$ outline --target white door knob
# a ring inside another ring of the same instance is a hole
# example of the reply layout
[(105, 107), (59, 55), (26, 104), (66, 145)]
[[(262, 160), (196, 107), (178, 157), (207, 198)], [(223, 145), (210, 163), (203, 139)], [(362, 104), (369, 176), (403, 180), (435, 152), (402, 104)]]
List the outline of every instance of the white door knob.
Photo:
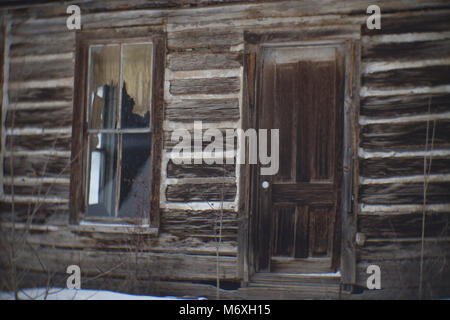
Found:
[(265, 189), (267, 189), (269, 186), (269, 182), (267, 181), (263, 181), (262, 183), (262, 187)]

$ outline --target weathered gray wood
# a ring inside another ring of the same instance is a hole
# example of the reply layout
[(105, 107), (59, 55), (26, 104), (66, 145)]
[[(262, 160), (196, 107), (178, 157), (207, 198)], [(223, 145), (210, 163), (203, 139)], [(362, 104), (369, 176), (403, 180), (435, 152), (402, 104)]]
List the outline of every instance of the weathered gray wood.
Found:
[(70, 133), (58, 133), (56, 134), (46, 134), (24, 135), (7, 136), (6, 143), (6, 149), (9, 150), (19, 151), (20, 150), (54, 150), (69, 151), (70, 149), (71, 138), (72, 138)]
[[(362, 126), (361, 131), (361, 147), (368, 149), (415, 149), (424, 150), (425, 146), (427, 125), (426, 121), (422, 121), (418, 122), (394, 123), (372, 124)], [(434, 148), (440, 148), (450, 146), (450, 120), (437, 120), (436, 125), (434, 141)], [(432, 120), (429, 124), (428, 144), (431, 145), (433, 122)]]
[(49, 155), (32, 155), (28, 156), (24, 155), (16, 156), (18, 155), (13, 155), (12, 163), (13, 167), (11, 172), (10, 159), (10, 155), (5, 155), (4, 175), (10, 175), (13, 171), (15, 176), (42, 177), (57, 177), (55, 176), (67, 178), (70, 172), (70, 155), (69, 157)]
[[(222, 212), (213, 210), (207, 211), (188, 211), (173, 210), (169, 211), (165, 211), (161, 216), (161, 232), (166, 232), (178, 237), (182, 240), (190, 237), (194, 237), (206, 241), (215, 241), (219, 239), (221, 232), (223, 241), (232, 241), (236, 244), (238, 226), (237, 213), (232, 211), (226, 211)], [(222, 230), (218, 229), (222, 223)]]
[[(359, 199), (361, 203), (370, 204), (423, 204), (423, 196), (424, 188), (423, 183), (413, 183), (409, 184), (393, 183), (391, 184), (384, 184), (364, 185), (360, 186)], [(450, 195), (450, 183), (446, 182), (440, 183), (429, 183), (427, 189), (426, 202), (430, 204), (447, 203)]]
[(444, 40), (423, 41), (407, 42), (399, 42), (385, 43), (374, 41), (368, 41), (362, 48), (362, 58), (364, 62), (373, 61), (397, 61), (401, 59), (401, 61), (410, 60), (417, 60), (448, 57), (450, 54), (450, 40), (446, 39)]
[[(106, 254), (102, 254), (95, 250), (72, 250), (42, 247), (36, 248), (39, 259), (37, 258), (36, 253), (29, 249), (24, 249), (20, 260), (17, 261), (17, 268), (22, 269), (42, 272), (42, 264), (49, 272), (64, 272), (67, 266), (71, 264), (75, 264), (79, 265), (85, 277), (101, 275), (104, 271), (110, 271), (109, 276), (122, 277), (129, 275), (131, 266), (135, 273), (136, 277), (141, 278), (163, 279), (174, 280), (178, 279), (191, 280), (216, 280), (216, 269), (217, 257), (211, 256), (142, 252), (136, 251), (137, 248), (130, 247), (130, 251), (116, 252), (111, 251)], [(219, 257), (219, 261), (221, 265), (219, 277), (222, 279), (236, 279), (235, 267), (236, 261), (236, 257)]]
[(228, 78), (219, 78), (197, 79), (170, 80), (170, 93), (174, 95), (187, 94), (217, 94), (234, 93), (240, 91), (240, 79), (237, 77), (232, 77)]
[(401, 115), (404, 116), (409, 115), (424, 114), (428, 114), (428, 106), (430, 103), (430, 109), (432, 113), (444, 112), (450, 110), (450, 94), (420, 94), (418, 95), (398, 95), (386, 97), (381, 96), (373, 97), (365, 97), (361, 99), (361, 109), (360, 111), (361, 115), (368, 116), (372, 118), (392, 117)]
[(169, 202), (184, 202), (199, 201), (203, 202), (210, 201), (234, 201), (236, 194), (236, 189), (237, 189), (235, 184), (225, 184), (218, 182), (219, 183), (189, 184), (184, 184), (168, 185), (166, 191), (166, 197)]
[(167, 167), (167, 178), (182, 178), (221, 177), (235, 177), (235, 165), (231, 164), (213, 164), (209, 165), (205, 164), (174, 164), (172, 160), (169, 160)]
[[(381, 178), (403, 176), (423, 175), (424, 169), (424, 157), (415, 157), (413, 158), (384, 158), (362, 159), (359, 160), (361, 177), (369, 178)], [(444, 174), (448, 173), (450, 166), (450, 159), (445, 157), (435, 157), (432, 158), (430, 174)]]
[(219, 69), (229, 69), (240, 68), (242, 60), (242, 55), (239, 53), (231, 53), (227, 52), (223, 53), (196, 53), (188, 52), (186, 53), (173, 53), (168, 55), (167, 60), (168, 64), (168, 68), (173, 71), (189, 71), (196, 70)]
[(74, 64), (72, 60), (64, 59), (65, 60), (49, 61), (41, 62), (19, 63), (11, 63), (9, 76), (9, 80), (12, 81), (40, 80), (55, 79), (73, 77), (74, 71)]
[(22, 128), (35, 126), (36, 127), (54, 128), (57, 127), (67, 127), (71, 125), (72, 121), (72, 107), (60, 107), (40, 109), (36, 108), (23, 110), (8, 110), (6, 117), (6, 127), (13, 128)]
[(37, 45), (33, 43), (25, 41), (20, 43), (11, 44), (10, 53), (11, 51), (11, 57), (15, 57), (32, 55), (53, 54), (58, 54), (62, 53), (73, 52), (75, 47), (75, 40), (67, 40), (65, 41), (60, 41), (54, 42), (50, 44), (44, 45)]
[(31, 186), (26, 186), (18, 184), (13, 186), (15, 187), (13, 189), (11, 185), (4, 185), (4, 189), (5, 195), (11, 195), (13, 190), (15, 195), (21, 195), (44, 196), (56, 196), (67, 199), (69, 198), (69, 184), (51, 183), (42, 183)]
[(449, 12), (445, 10), (441, 11), (430, 12), (427, 14), (422, 14), (412, 19), (405, 17), (401, 18), (395, 17), (389, 17), (383, 18), (382, 27), (381, 29), (377, 29), (371, 30), (365, 27), (361, 29), (363, 35), (390, 34), (412, 33), (421, 32), (428, 32), (445, 31), (450, 29)]
[[(68, 208), (67, 204), (54, 204), (44, 203), (31, 203), (27, 204), (21, 203), (14, 203), (14, 215), (15, 221), (20, 222), (29, 222), (42, 225), (48, 225), (51, 220), (63, 220), (64, 223), (67, 223), (67, 216), (69, 208)], [(12, 213), (12, 203), (0, 202), (0, 217), (3, 222), (13, 222), (11, 211)], [(52, 218), (55, 216), (59, 216), (59, 219)]]
[[(172, 139), (173, 131), (164, 131), (164, 149), (168, 152), (172, 151), (173, 147), (177, 145), (181, 141), (173, 141)], [(217, 129), (222, 133), (223, 141), (223, 151), (229, 151), (237, 149), (237, 140), (236, 136), (229, 144), (226, 138), (226, 129)], [(191, 151), (193, 151), (196, 143), (200, 143), (194, 136), (194, 130), (187, 130), (190, 134), (191, 140)], [(201, 140), (202, 150), (212, 142), (205, 138)], [(208, 129), (205, 126), (202, 131), (202, 137)]]
[[(239, 112), (239, 103), (238, 99), (205, 99), (203, 100), (187, 100), (180, 102), (170, 102), (166, 105), (165, 112), (165, 116), (167, 120), (187, 122), (200, 121), (206, 121), (210, 122), (215, 121), (229, 121), (238, 120), (240, 115)], [(210, 94), (210, 91), (205, 92)]]
[[(366, 272), (368, 265), (375, 264), (379, 266), (381, 271), (381, 284), (382, 288), (419, 288), (420, 260), (419, 256), (421, 243), (418, 241), (414, 243), (388, 243), (390, 242), (381, 243), (376, 247), (369, 247), (359, 251), (360, 261), (357, 266), (358, 268), (358, 284), (365, 288), (367, 279), (369, 275)], [(433, 243), (426, 241), (425, 246), (427, 251), (427, 255), (424, 260), (423, 277), (424, 290), (428, 296), (435, 289), (448, 286), (447, 280), (450, 274), (450, 270), (447, 263), (449, 257), (447, 248), (449, 244), (445, 241)]]
[(59, 101), (63, 100), (67, 101), (71, 101), (73, 92), (72, 88), (62, 87), (60, 88), (44, 88), (22, 89), (10, 89), (8, 93), (11, 101), (14, 102), (22, 102), (45, 101), (52, 101), (50, 100)]
[[(390, 238), (394, 239), (419, 237), (422, 232), (422, 213), (417, 213), (413, 214), (389, 215), (361, 215), (358, 220), (358, 231), (364, 233), (369, 238)], [(450, 236), (450, 230), (449, 226), (450, 218), (448, 213), (430, 213), (432, 212), (426, 214), (425, 223), (425, 237), (446, 237)]]
[(169, 51), (180, 51), (188, 49), (212, 49), (216, 51), (221, 51), (228, 49), (232, 46), (242, 43), (243, 39), (242, 33), (225, 31), (182, 31), (169, 34), (167, 47), (168, 46)]
[(422, 87), (443, 85), (450, 83), (450, 79), (449, 75), (450, 69), (450, 65), (442, 65), (438, 66), (433, 66), (416, 68), (398, 69), (381, 72), (366, 74), (362, 76), (362, 85), (372, 88), (382, 88), (386, 87), (390, 88), (395, 87)]

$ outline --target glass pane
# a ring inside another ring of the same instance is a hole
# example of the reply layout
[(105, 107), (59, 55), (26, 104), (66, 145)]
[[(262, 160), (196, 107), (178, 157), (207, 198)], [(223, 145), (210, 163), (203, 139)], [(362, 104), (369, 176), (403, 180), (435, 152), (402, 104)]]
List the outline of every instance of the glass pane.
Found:
[(90, 47), (89, 89), (90, 87), (89, 98), (89, 113), (90, 119), (89, 124), (90, 128), (96, 129), (107, 128), (116, 128), (116, 116), (119, 78), (120, 58), (120, 46), (115, 45), (113, 46), (96, 46)]
[(121, 128), (140, 128), (149, 126), (151, 97), (151, 82), (152, 60), (152, 44), (123, 44), (122, 69), (122, 77), (123, 81), (122, 88), (121, 113)]
[(136, 134), (122, 134), (121, 164), (119, 217), (148, 218), (150, 209), (150, 194), (151, 142), (151, 133), (140, 133)]
[(89, 169), (88, 196), (87, 217), (114, 217), (115, 213), (116, 176), (117, 156), (117, 134), (110, 134), (100, 133), (98, 134), (91, 134), (89, 137), (90, 148), (89, 157)]

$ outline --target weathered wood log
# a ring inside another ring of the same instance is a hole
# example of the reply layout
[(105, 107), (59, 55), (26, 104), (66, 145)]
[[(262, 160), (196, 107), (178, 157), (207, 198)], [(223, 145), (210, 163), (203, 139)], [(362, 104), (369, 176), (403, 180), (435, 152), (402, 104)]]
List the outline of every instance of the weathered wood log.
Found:
[[(223, 241), (232, 241), (236, 244), (238, 227), (237, 213), (232, 211), (225, 211), (222, 213), (219, 211), (186, 211), (175, 210), (171, 211), (165, 211), (161, 216), (161, 231), (169, 233), (182, 239), (192, 237), (197, 238), (203, 241), (215, 241), (219, 239), (221, 232)], [(221, 230), (220, 229), (220, 224), (222, 225)]]
[(55, 134), (43, 134), (25, 135), (21, 135), (7, 136), (6, 145), (6, 150), (12, 150), (16, 151), (21, 150), (60, 150), (69, 151), (71, 142), (71, 133), (57, 133)]
[[(55, 221), (56, 220), (67, 224), (68, 218), (68, 213), (69, 209), (67, 204), (34, 203), (14, 203), (14, 216), (16, 222), (29, 222), (41, 225), (47, 225), (52, 224), (51, 220)], [(0, 202), (0, 220), (3, 222), (12, 222), (12, 203)]]
[(371, 30), (364, 27), (361, 30), (363, 35), (390, 34), (412, 33), (421, 32), (429, 32), (446, 31), (450, 29), (449, 15), (448, 11), (441, 12), (438, 11), (432, 12), (418, 16), (413, 19), (406, 17), (401, 18), (395, 17), (388, 17), (382, 20), (383, 28)]
[(167, 120), (186, 122), (201, 121), (233, 121), (238, 120), (240, 116), (239, 111), (239, 103), (238, 99), (207, 99), (205, 100), (187, 100), (180, 102), (173, 102), (166, 105), (165, 111)]
[(392, 43), (386, 43), (374, 41), (368, 41), (362, 48), (362, 58), (364, 62), (373, 61), (396, 61), (401, 59), (401, 61), (412, 60), (426, 60), (436, 58), (444, 58), (450, 56), (450, 42), (449, 38), (444, 40), (424, 41)]
[[(366, 149), (417, 149), (424, 150), (426, 139), (426, 131), (427, 125), (426, 121), (421, 121), (419, 122), (393, 123), (373, 124), (365, 125), (361, 127), (361, 146)], [(450, 146), (450, 120), (437, 120), (436, 124), (434, 142), (434, 148), (440, 148)], [(429, 125), (428, 140), (428, 144), (431, 145), (433, 121), (430, 121)]]
[(172, 160), (169, 160), (167, 167), (167, 178), (190, 178), (213, 177), (235, 177), (235, 164), (213, 164), (209, 165), (205, 164), (174, 164)]
[(415, 68), (397, 69), (381, 72), (366, 74), (362, 75), (362, 85), (372, 88), (382, 88), (386, 87), (390, 88), (395, 87), (420, 87), (444, 85), (450, 83), (450, 79), (449, 75), (450, 71), (450, 65), (441, 65), (437, 66), (434, 66)]
[[(110, 251), (106, 254), (100, 250), (76, 250), (40, 247), (34, 249), (38, 251), (24, 249), (21, 258), (17, 262), (17, 268), (42, 272), (48, 271), (52, 273), (65, 272), (66, 265), (75, 264), (79, 265), (85, 277), (101, 275), (104, 271), (110, 271), (109, 276), (126, 278), (132, 268), (138, 278), (178, 280), (216, 280), (216, 272), (217, 256), (211, 256), (141, 252), (131, 247), (126, 251), (118, 252)], [(224, 279), (236, 279), (236, 257), (219, 257), (220, 269), (219, 278)], [(43, 264), (47, 270), (42, 270)]]
[(19, 128), (32, 127), (32, 126), (49, 128), (62, 127), (66, 127), (71, 126), (72, 120), (72, 108), (64, 106), (60, 107), (40, 109), (12, 110), (8, 110), (6, 117), (6, 121), (5, 126), (11, 128)]
[[(416, 213), (414, 214), (409, 214), (391, 215), (387, 214), (383, 215), (362, 215), (358, 217), (358, 230), (363, 233), (369, 238), (391, 238), (395, 239), (420, 237), (422, 232), (422, 213)], [(427, 213), (425, 220), (425, 237), (446, 237), (450, 236), (450, 226), (449, 228), (450, 217), (449, 213)]]
[(240, 91), (240, 80), (238, 77), (224, 78), (220, 78), (197, 79), (190, 79), (170, 80), (170, 93), (174, 95), (189, 94), (217, 94), (234, 93)]
[(385, 97), (381, 96), (379, 97), (364, 97), (361, 101), (361, 105), (360, 114), (366, 116), (373, 118), (384, 117), (403, 116), (420, 114), (424, 114), (428, 113), (428, 106), (430, 103), (430, 111), (434, 113), (442, 112), (450, 110), (450, 94), (420, 94), (418, 95), (405, 95)]
[(68, 199), (69, 197), (69, 184), (53, 183), (38, 183), (35, 185), (22, 185), (18, 184), (13, 186), (9, 185), (4, 185), (4, 189), (5, 195), (10, 195), (14, 192), (15, 195), (20, 195), (43, 196), (56, 196)]
[[(359, 261), (357, 265), (357, 275), (358, 282), (361, 286), (366, 287), (366, 281), (369, 275), (366, 272), (368, 265), (379, 265), (381, 272), (381, 284), (382, 288), (419, 288), (420, 262), (420, 249), (421, 243), (418, 241), (414, 243), (406, 242), (387, 242), (381, 243), (375, 246), (371, 245), (358, 251)], [(431, 291), (435, 288), (448, 286), (447, 280), (450, 275), (450, 269), (447, 262), (449, 257), (448, 248), (449, 242), (445, 241), (433, 243), (428, 241), (424, 244), (427, 249), (427, 255), (424, 260), (423, 277), (423, 281), (425, 292)]]
[(13, 155), (12, 168), (11, 171), (10, 160), (11, 155), (5, 155), (4, 162), (4, 174), (9, 175), (13, 174), (17, 176), (44, 177), (43, 176), (53, 177), (57, 176), (62, 177), (68, 177), (70, 170), (70, 157), (65, 157), (50, 155), (38, 155), (26, 156), (22, 155), (18, 156)]
[(232, 46), (237, 45), (243, 42), (243, 36), (241, 32), (219, 31), (190, 31), (182, 31), (169, 34), (167, 48), (168, 46), (169, 51), (180, 51), (190, 49), (201, 49), (199, 48), (209, 49), (213, 48), (217, 51), (223, 51), (228, 49)]
[[(360, 203), (369, 204), (423, 204), (423, 198), (424, 188), (423, 183), (412, 183), (410, 184), (393, 183), (389, 184), (361, 185), (359, 191), (359, 199)], [(450, 196), (450, 182), (443, 182), (441, 183), (429, 183), (427, 190), (426, 199), (427, 204), (432, 204), (447, 203)]]
[(223, 184), (219, 183), (215, 184), (211, 183), (206, 183), (204, 184), (184, 184), (168, 185), (166, 191), (166, 197), (168, 201), (173, 202), (184, 202), (199, 201), (203, 202), (212, 201), (234, 201), (236, 194), (236, 184)]
[(62, 78), (73, 77), (74, 71), (74, 63), (71, 58), (70, 60), (65, 59), (65, 60), (39, 62), (23, 63), (11, 63), (9, 77), (10, 81), (42, 80), (52, 79), (56, 78), (57, 79)]
[[(369, 178), (381, 178), (403, 176), (423, 175), (424, 169), (424, 157), (415, 157), (413, 158), (384, 158), (360, 159), (359, 162), (360, 173), (362, 177)], [(443, 157), (432, 157), (431, 168), (430, 174), (444, 174), (449, 172), (450, 164), (450, 159)], [(428, 166), (429, 164), (429, 160), (427, 160)]]
[(242, 53), (231, 53), (227, 52), (223, 53), (194, 53), (188, 52), (186, 53), (173, 53), (167, 56), (167, 60), (168, 64), (168, 68), (173, 71), (189, 71), (196, 70), (219, 69), (233, 69), (241, 67), (242, 57)]
[(69, 52), (73, 52), (75, 47), (75, 40), (67, 40), (65, 41), (60, 41), (45, 45), (36, 45), (35, 43), (27, 42), (23, 42), (19, 43), (11, 44), (10, 53), (11, 57), (15, 57), (32, 55), (53, 54), (57, 54)]
[(12, 102), (43, 101), (59, 101), (63, 100), (68, 101), (72, 100), (73, 88), (62, 87), (60, 88), (46, 88), (24, 89), (9, 89), (9, 96)]
[[(176, 146), (181, 141), (173, 141), (172, 139), (173, 131), (164, 131), (164, 148), (167, 152), (171, 152), (174, 146)], [(217, 129), (222, 133), (223, 141), (223, 151), (237, 150), (237, 139), (236, 136), (233, 140), (233, 146), (231, 143), (227, 143), (226, 134), (226, 129)], [(194, 146), (198, 141), (194, 137), (194, 130), (187, 130), (190, 134), (191, 138), (191, 151), (194, 151)], [(206, 138), (201, 140), (202, 150), (209, 145), (212, 141), (208, 141)], [(208, 129), (202, 129), (202, 135), (203, 136)]]

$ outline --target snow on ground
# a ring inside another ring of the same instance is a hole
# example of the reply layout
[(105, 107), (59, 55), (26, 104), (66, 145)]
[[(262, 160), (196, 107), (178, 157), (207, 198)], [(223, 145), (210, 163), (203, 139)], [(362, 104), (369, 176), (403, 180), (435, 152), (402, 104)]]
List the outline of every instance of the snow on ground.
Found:
[[(182, 300), (184, 299), (173, 297), (162, 297), (126, 294), (117, 292), (96, 290), (73, 289), (55, 288), (32, 288), (28, 289), (21, 289), (18, 294), (19, 299), (30, 300)], [(0, 292), (0, 300), (14, 300), (14, 293), (10, 292)]]

